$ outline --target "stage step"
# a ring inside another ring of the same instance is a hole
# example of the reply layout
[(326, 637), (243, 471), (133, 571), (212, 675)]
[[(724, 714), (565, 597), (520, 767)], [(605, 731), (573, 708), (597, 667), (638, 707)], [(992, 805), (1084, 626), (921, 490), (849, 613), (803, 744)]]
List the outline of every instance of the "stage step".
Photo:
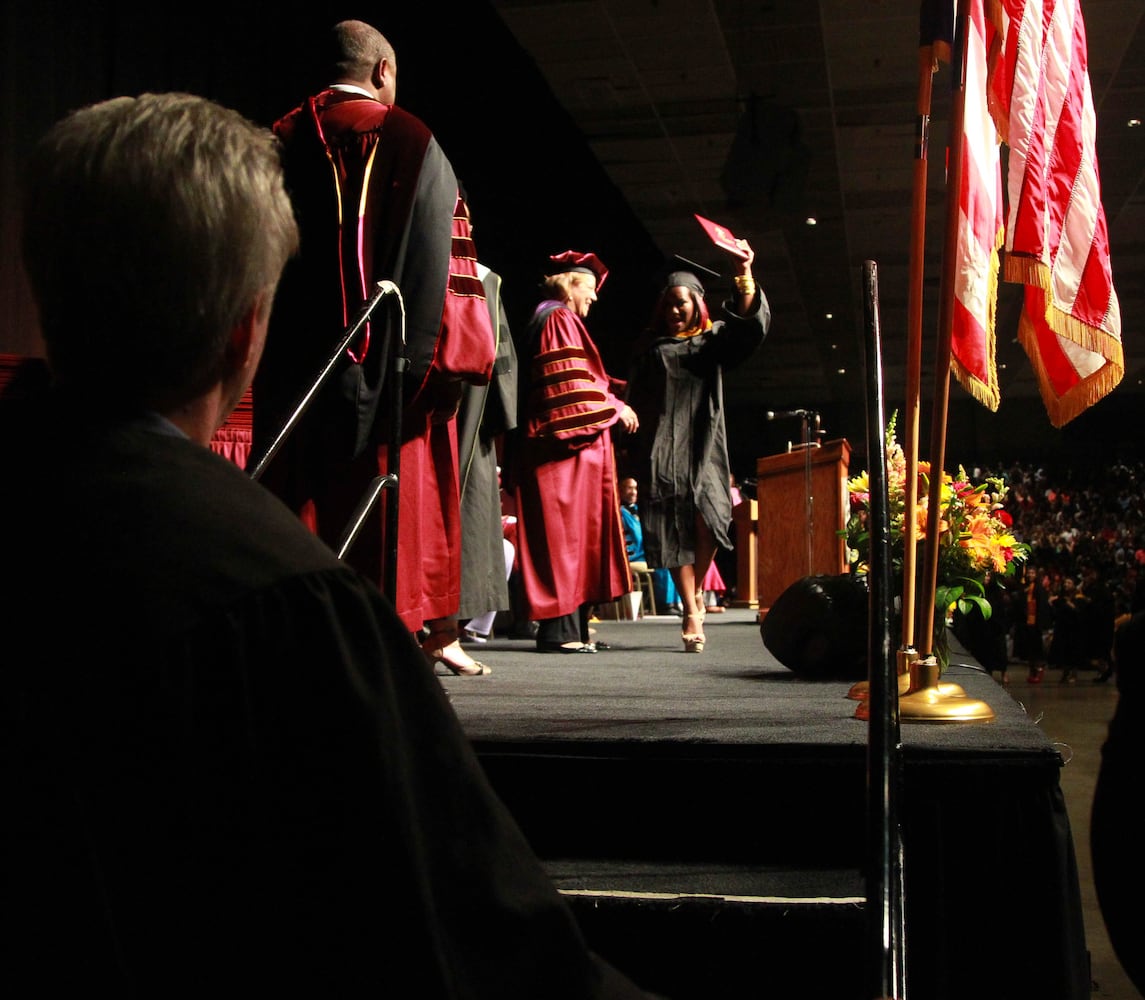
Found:
[(541, 858), (634, 859), (659, 864), (716, 862), (777, 870), (853, 870), (862, 865), (866, 830), (865, 761), (863, 747), (768, 747), (677, 744), (533, 744), (517, 746), (479, 743), (475, 749), (490, 780)]
[[(712, 654), (698, 657), (666, 652), (662, 625), (628, 622), (606, 634), (615, 651), (592, 657), (542, 657), (505, 648), (489, 684), (446, 677), (447, 690), (491, 782), (541, 859), (551, 865), (592, 946), (648, 988), (672, 1000), (791, 997), (869, 1000), (872, 907), (858, 901), (866, 890), (855, 873), (868, 870), (868, 724), (855, 720), (846, 684), (793, 682), (789, 671), (766, 659), (755, 624), (735, 621), (735, 610), (712, 624)], [(1063, 757), (1017, 703), (982, 672), (965, 665), (950, 676), (973, 697), (987, 699), (998, 715), (992, 723), (961, 726), (918, 724), (904, 727), (900, 792), (908, 972), (912, 996), (929, 1000), (1085, 1000), (1090, 992), (1075, 859), (1059, 776)], [(982, 927), (1006, 927), (1010, 946), (998, 949)], [(1010, 843), (1021, 843), (1022, 863), (1015, 866)], [(815, 889), (809, 872), (833, 884)]]
[(766, 868), (721, 864), (655, 864), (596, 860), (562, 859), (546, 861), (546, 868), (569, 901), (591, 947), (625, 971), (645, 988), (676, 1000), (710, 1000), (723, 997), (826, 996), (839, 1000), (863, 997), (864, 881), (856, 870)]

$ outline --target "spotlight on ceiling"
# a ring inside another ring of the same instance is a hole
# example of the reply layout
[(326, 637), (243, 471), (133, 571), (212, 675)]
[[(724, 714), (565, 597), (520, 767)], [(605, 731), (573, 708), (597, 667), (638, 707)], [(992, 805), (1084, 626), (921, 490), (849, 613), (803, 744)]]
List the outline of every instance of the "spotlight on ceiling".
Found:
[(805, 221), (807, 226), (813, 226), (817, 225), (817, 219), (814, 217), (808, 217)]

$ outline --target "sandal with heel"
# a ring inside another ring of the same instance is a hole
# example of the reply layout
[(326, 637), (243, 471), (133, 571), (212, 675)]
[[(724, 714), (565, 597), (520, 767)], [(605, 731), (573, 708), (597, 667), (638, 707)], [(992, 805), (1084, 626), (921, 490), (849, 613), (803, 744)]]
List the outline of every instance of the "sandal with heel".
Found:
[[(706, 639), (702, 631), (703, 614), (688, 614), (685, 619), (685, 628), (681, 635), (685, 653), (703, 653)], [(686, 628), (689, 620), (693, 623), (698, 623), (700, 628), (689, 632)]]
[(434, 632), (422, 641), (421, 647), (432, 667), (440, 663), (456, 676), (482, 676), (491, 674), (491, 670), (486, 664), (474, 659), (462, 648), (455, 632)]

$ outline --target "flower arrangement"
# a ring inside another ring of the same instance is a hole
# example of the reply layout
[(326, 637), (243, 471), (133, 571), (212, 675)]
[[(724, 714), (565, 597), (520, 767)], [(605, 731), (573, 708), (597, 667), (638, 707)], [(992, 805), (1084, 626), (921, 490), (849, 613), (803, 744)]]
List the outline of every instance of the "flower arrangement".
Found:
[[(942, 472), (940, 530), (935, 608), (943, 613), (935, 623), (937, 629), (955, 609), (966, 615), (976, 606), (986, 620), (991, 616), (991, 606), (986, 597), (985, 585), (989, 573), (996, 578), (1012, 577), (1031, 552), (1029, 545), (1016, 539), (1012, 531), (1012, 519), (1003, 507), (1009, 489), (1001, 477), (989, 477), (976, 486), (960, 465), (955, 476)], [(902, 587), (906, 488), (906, 458), (895, 438), (897, 412), (888, 423), (886, 438), (888, 514), (892, 564), (896, 587)], [(865, 573), (868, 569), (870, 492), (868, 471), (848, 480), (850, 507), (844, 532), (851, 573)], [(913, 512), (916, 540), (924, 543), (927, 533), (931, 468), (928, 462), (918, 461), (917, 507)]]

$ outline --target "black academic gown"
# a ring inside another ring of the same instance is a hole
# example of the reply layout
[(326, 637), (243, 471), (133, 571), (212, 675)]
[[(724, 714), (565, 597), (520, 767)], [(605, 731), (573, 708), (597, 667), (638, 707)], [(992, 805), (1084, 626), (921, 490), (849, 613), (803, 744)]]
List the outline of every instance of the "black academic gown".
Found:
[(695, 562), (695, 521), (698, 513), (711, 530), (718, 545), (728, 550), (734, 547), (729, 531), (733, 515), (722, 378), (722, 370), (742, 364), (762, 343), (770, 324), (770, 309), (761, 291), (752, 312), (744, 318), (733, 312), (726, 303), (710, 329), (687, 338), (655, 337), (635, 357), (628, 381), (628, 401), (639, 417), (639, 431), (628, 440), (628, 459), (642, 491), (641, 514), (648, 565), (671, 568)]
[(435, 676), (378, 589), (345, 566), (271, 494), (210, 450), (137, 421), (83, 427), (86, 410), (53, 419), (38, 411), (13, 414), (0, 405), (0, 520), (7, 533), (0, 597), (2, 660), (0, 791), (4, 803), (0, 959), (7, 996), (204, 997), (208, 996), (583, 997), (641, 995), (586, 951), (570, 914), (500, 801), (492, 793)]
[(501, 486), (498, 470), (497, 439), (517, 426), (518, 365), (516, 352), (500, 293), (501, 277), (493, 271), (479, 267), (496, 339), (496, 351), (492, 377), (488, 385), (467, 385), (463, 388), (457, 420), (461, 499), (461, 590), (459, 616), (464, 620), (491, 611), (509, 609), (510, 601), (506, 577), (501, 516)]

